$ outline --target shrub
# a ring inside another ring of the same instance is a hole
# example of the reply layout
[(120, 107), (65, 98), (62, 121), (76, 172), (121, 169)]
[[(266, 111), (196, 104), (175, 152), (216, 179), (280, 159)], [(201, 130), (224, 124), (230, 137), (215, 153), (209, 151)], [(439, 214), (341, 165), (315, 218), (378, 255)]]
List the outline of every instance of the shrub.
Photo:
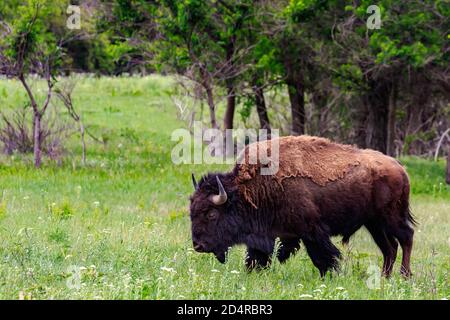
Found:
[[(29, 154), (33, 153), (34, 144), (33, 137), (33, 127), (30, 115), (31, 108), (27, 106), (13, 111), (10, 114), (0, 113), (0, 141), (3, 145), (3, 152), (8, 155), (16, 153), (25, 154)], [(47, 155), (50, 159), (55, 160), (60, 158), (64, 151), (63, 142), (73, 133), (71, 126), (60, 121), (58, 114), (55, 112), (47, 117), (43, 118), (41, 126), (42, 132), (40, 138), (43, 153)]]

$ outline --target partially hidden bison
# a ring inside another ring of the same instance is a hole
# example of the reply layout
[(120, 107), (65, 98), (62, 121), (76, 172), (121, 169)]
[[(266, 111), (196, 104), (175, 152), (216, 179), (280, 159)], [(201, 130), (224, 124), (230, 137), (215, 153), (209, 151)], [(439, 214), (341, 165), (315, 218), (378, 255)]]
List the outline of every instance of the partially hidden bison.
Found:
[[(213, 253), (221, 263), (225, 262), (228, 249), (237, 244), (244, 244), (247, 248), (246, 266), (249, 270), (269, 267), (277, 238), (281, 241), (276, 255), (280, 262), (284, 262), (299, 249), (302, 241), (313, 263), (323, 277), (329, 269), (337, 269), (340, 252), (330, 240), (331, 236), (342, 236), (344, 245), (361, 226), (365, 226), (384, 256), (383, 275), (390, 276), (396, 257), (399, 242), (403, 252), (401, 272), (406, 278), (411, 275), (410, 260), (415, 222), (409, 208), (409, 196), (410, 188), (408, 175), (398, 161), (379, 152), (335, 143), (323, 138), (309, 136), (279, 137), (279, 171), (272, 175), (261, 175), (261, 165), (243, 161), (228, 173), (209, 173), (197, 183), (192, 174), (195, 191), (190, 199), (190, 212), (193, 246), (197, 252)], [(267, 142), (257, 142), (258, 147), (269, 148)], [(248, 145), (243, 153), (250, 149)]]

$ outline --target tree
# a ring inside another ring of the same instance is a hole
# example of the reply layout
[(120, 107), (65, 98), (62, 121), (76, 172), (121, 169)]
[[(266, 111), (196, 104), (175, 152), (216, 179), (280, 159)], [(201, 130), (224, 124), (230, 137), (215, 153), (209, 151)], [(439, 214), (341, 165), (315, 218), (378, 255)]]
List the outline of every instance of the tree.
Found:
[(214, 81), (217, 76), (218, 66), (222, 59), (222, 55), (217, 53), (220, 49), (216, 42), (212, 41), (208, 33), (218, 32), (213, 27), (210, 7), (203, 1), (198, 0), (190, 1), (180, 1), (164, 0), (159, 8), (158, 25), (161, 36), (155, 43), (155, 61), (160, 67), (160, 71), (167, 72), (173, 72), (185, 76), (189, 79), (199, 84), (203, 89), (209, 109), (211, 128), (217, 128), (216, 109), (216, 105), (214, 93)]
[[(430, 88), (441, 88), (441, 93), (445, 92), (442, 79), (448, 79), (447, 71), (449, 54), (447, 35), (449, 9), (432, 1), (398, 1), (394, 2), (386, 0), (377, 3), (380, 9), (382, 25), (380, 29), (369, 30), (366, 25), (367, 9), (372, 1), (361, 1), (358, 5), (344, 7), (349, 14), (346, 18), (338, 23), (333, 36), (341, 51), (341, 58), (337, 58), (337, 74), (349, 80), (362, 92), (361, 99), (367, 106), (367, 116), (360, 119), (365, 123), (365, 146), (393, 155), (396, 136), (398, 106), (400, 99), (412, 96), (417, 92), (422, 92), (422, 85), (426, 85)], [(424, 94), (421, 101), (414, 101), (412, 105), (423, 111), (434, 95)], [(413, 118), (421, 114), (417, 109), (408, 115)]]
[[(48, 108), (54, 92), (54, 86), (57, 81), (56, 76), (63, 64), (64, 51), (63, 47), (73, 36), (61, 28), (54, 28), (55, 24), (59, 26), (65, 25), (65, 15), (66, 5), (64, 1), (57, 2), (46, 0), (27, 0), (21, 5), (17, 5), (15, 14), (11, 16), (10, 20), (2, 22), (2, 36), (0, 40), (0, 73), (20, 81), (27, 94), (33, 113), (33, 121), (34, 163), (35, 167), (41, 167), (43, 133), (42, 128), (42, 120)], [(43, 102), (33, 90), (28, 75), (35, 74), (44, 80), (47, 87)]]
[(447, 153), (447, 161), (446, 178), (446, 183), (449, 184), (450, 184), (450, 148), (449, 146)]
[(223, 129), (232, 129), (236, 103), (236, 79), (242, 72), (243, 67), (241, 62), (244, 55), (240, 46), (242, 33), (251, 8), (251, 1), (244, 1), (224, 0), (215, 2), (198, 0), (192, 1), (179, 1), (165, 0), (160, 8), (159, 23), (162, 36), (157, 43), (158, 61), (162, 62), (165, 68), (188, 77), (192, 81), (200, 84), (203, 88), (206, 96), (206, 100), (209, 107), (211, 127), (218, 128), (216, 116), (215, 86), (225, 87), (227, 104), (223, 122)]
[(81, 142), (82, 148), (82, 161), (83, 165), (86, 164), (86, 146), (85, 135), (86, 131), (82, 119), (81, 115), (77, 111), (74, 105), (72, 95), (73, 91), (75, 87), (76, 83), (74, 79), (69, 79), (61, 86), (55, 90), (57, 96), (67, 110), (70, 117), (78, 124), (79, 128)]
[[(271, 13), (270, 17), (265, 21), (265, 31), (271, 38), (275, 52), (276, 62), (272, 60), (272, 64), (281, 66), (278, 68), (281, 77), (287, 88), (291, 107), (292, 128), (291, 133), (297, 135), (306, 133), (306, 112), (305, 107), (306, 93), (315, 91), (313, 89), (318, 81), (318, 74), (314, 70), (318, 70), (316, 58), (322, 47), (322, 43), (326, 37), (326, 29), (322, 26), (332, 23), (325, 10), (330, 5), (328, 1), (318, 0), (294, 0), (273, 2), (269, 5)], [(330, 1), (333, 5), (336, 1)]]
[(158, 7), (152, 1), (138, 0), (120, 0), (110, 1), (102, 0), (98, 6), (97, 12), (99, 16), (96, 21), (96, 31), (97, 35), (94, 42), (96, 47), (101, 46), (105, 49), (99, 49), (100, 53), (107, 52), (106, 62), (110, 65), (105, 66), (101, 66), (100, 71), (107, 71), (116, 74), (138, 70), (144, 75), (148, 70), (154, 71), (156, 69), (149, 63), (153, 57), (152, 42), (159, 36), (156, 21)]

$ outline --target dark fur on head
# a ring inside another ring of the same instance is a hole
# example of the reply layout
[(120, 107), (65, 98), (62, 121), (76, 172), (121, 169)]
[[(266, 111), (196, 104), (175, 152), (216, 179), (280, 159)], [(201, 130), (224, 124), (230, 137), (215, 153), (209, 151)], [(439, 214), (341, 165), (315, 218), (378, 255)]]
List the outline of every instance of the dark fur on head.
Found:
[[(249, 248), (254, 248), (255, 254), (267, 255), (271, 255), (274, 248), (274, 238), (272, 238), (268, 230), (272, 224), (270, 220), (273, 218), (269, 206), (266, 211), (261, 208), (257, 210), (240, 196), (236, 180), (237, 167), (231, 172), (226, 174), (218, 173), (209, 173), (203, 177), (198, 184), (196, 189), (191, 197), (190, 213), (193, 244), (197, 251), (214, 253), (216, 257), (221, 263), (225, 262), (225, 257), (229, 248), (237, 244), (244, 244)], [(218, 194), (219, 190), (216, 178), (218, 176), (228, 195), (228, 199), (226, 203), (218, 206), (214, 204), (209, 200), (210, 196)], [(279, 254), (289, 257), (290, 253), (283, 253), (283, 247)], [(255, 261), (247, 261), (248, 266), (255, 264)], [(293, 245), (298, 249), (298, 241)], [(280, 260), (286, 260), (281, 257)], [(208, 216), (212, 213), (212, 217)]]
[[(197, 251), (214, 253), (219, 261), (223, 263), (228, 248), (241, 241), (241, 237), (244, 231), (243, 228), (242, 217), (238, 214), (236, 197), (237, 189), (234, 183), (234, 176), (230, 174), (210, 173), (201, 179), (194, 193), (190, 198), (191, 202), (190, 207), (190, 215), (192, 223), (192, 236), (194, 247)], [(218, 194), (219, 190), (216, 178), (218, 176), (228, 194), (228, 201), (222, 205), (216, 205), (210, 201), (210, 196)]]

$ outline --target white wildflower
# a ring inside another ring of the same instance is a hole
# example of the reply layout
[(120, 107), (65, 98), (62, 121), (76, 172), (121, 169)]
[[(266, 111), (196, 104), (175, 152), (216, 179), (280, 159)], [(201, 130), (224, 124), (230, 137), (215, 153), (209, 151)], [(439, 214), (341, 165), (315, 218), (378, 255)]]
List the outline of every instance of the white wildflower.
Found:
[(176, 270), (175, 272), (174, 268), (163, 267), (159, 268), (163, 271), (165, 271), (171, 273), (176, 273)]

